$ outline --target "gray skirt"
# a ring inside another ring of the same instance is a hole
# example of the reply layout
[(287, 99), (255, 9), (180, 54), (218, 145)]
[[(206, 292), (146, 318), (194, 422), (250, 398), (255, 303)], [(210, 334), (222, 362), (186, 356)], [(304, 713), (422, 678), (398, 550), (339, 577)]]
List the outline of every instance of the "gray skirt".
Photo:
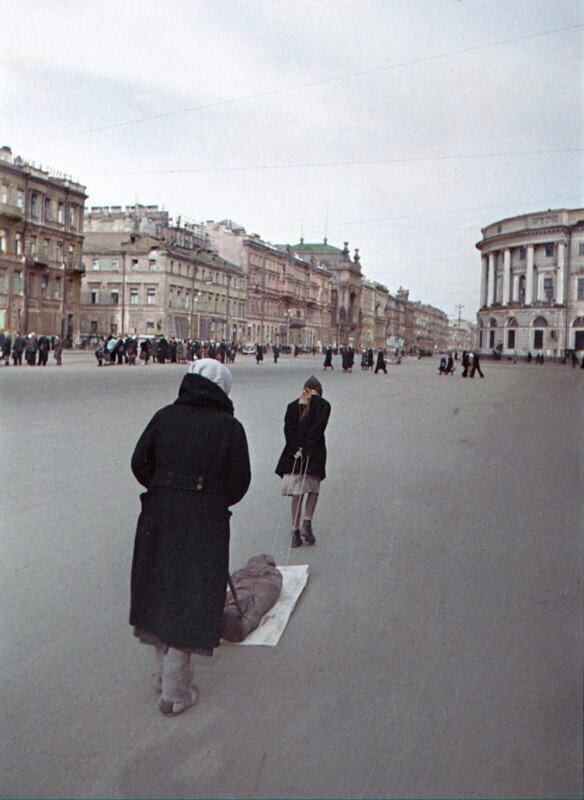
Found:
[(283, 474), (282, 496), (300, 496), (309, 493), (319, 494), (321, 480), (315, 476), (308, 475), (288, 474)]

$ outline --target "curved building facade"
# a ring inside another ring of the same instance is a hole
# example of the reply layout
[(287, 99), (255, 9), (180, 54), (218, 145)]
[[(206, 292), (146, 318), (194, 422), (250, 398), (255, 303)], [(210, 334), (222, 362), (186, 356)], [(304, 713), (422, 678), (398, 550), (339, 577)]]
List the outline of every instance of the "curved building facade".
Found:
[(567, 350), (576, 350), (580, 355), (584, 355), (584, 209), (561, 209), (529, 214), (498, 221), (482, 229), (482, 238), (476, 245), (482, 254), (480, 308), (477, 316), (479, 348), (484, 353), (498, 350), (507, 355), (542, 354), (549, 357), (562, 357)]

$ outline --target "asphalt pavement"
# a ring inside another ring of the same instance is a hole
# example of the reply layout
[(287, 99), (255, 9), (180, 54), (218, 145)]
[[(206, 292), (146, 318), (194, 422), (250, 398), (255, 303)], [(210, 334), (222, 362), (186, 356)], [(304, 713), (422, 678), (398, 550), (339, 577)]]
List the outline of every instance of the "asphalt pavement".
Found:
[(282, 564), (288, 553), (288, 504), (273, 471), (283, 444), (283, 412), (313, 371), (333, 409), (327, 434), (329, 461), (313, 525), (318, 544), (291, 551), (289, 563), (309, 563), (310, 579), (277, 648), (221, 646), (212, 659), (196, 659), (197, 706), (171, 720), (158, 713), (150, 650), (136, 641), (128, 624), (130, 566), (140, 490), (128, 467), (133, 447), (155, 410), (175, 399), (184, 365), (98, 367), (92, 354), (65, 352), (62, 368), (0, 368), (0, 588), (0, 797), (400, 797), (568, 798), (582, 796), (582, 480), (584, 369), (484, 361), (485, 380), (438, 376), (436, 358), (389, 366), (387, 376), (360, 372), (322, 372), (322, 357), (281, 358), (279, 365), (238, 357), (231, 397), (249, 439), (253, 477), (247, 497), (233, 509), (231, 559), (234, 570), (254, 554), (272, 550)]

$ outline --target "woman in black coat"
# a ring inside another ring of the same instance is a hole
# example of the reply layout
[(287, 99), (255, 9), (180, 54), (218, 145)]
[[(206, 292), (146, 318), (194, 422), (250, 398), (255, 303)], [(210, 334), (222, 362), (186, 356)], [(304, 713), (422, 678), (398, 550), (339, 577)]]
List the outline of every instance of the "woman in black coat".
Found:
[(251, 477), (247, 442), (243, 426), (233, 417), (233, 406), (227, 395), (231, 386), (231, 372), (214, 359), (202, 359), (192, 363), (181, 384), (177, 400), (156, 413), (139, 439), (132, 457), (132, 472), (147, 491), (141, 495), (142, 511), (138, 520), (132, 569), (130, 622), (142, 642), (156, 645), (162, 682), (161, 712), (168, 715), (179, 713), (195, 703), (197, 693), (190, 685), (190, 653), (210, 655), (220, 640), (229, 564), (230, 506), (240, 501), (248, 489)]
[[(303, 391), (299, 399), (289, 404), (286, 411), (284, 429), (286, 443), (275, 471), (284, 481), (282, 491), (283, 496), (292, 496), (292, 548), (302, 545), (302, 540), (311, 545), (316, 542), (311, 524), (320, 489), (320, 482), (326, 478), (325, 466), (327, 453), (324, 433), (329, 419), (331, 408), (329, 403), (322, 398), (322, 386), (315, 377), (311, 376), (304, 385)], [(302, 529), (298, 529), (305, 495), (306, 499)]]

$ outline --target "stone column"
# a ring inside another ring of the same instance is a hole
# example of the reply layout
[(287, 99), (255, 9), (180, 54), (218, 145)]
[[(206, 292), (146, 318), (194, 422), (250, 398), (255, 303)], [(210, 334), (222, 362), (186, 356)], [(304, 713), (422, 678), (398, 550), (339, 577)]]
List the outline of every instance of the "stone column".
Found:
[(558, 244), (556, 288), (555, 295), (555, 304), (563, 304), (565, 301), (565, 249), (566, 245), (564, 241)]
[(487, 300), (487, 283), (488, 261), (487, 257), (483, 256), (481, 259), (481, 273), (480, 296), (480, 308), (486, 306)]
[(527, 262), (526, 269), (525, 304), (530, 306), (533, 302), (533, 292), (534, 270), (534, 245), (527, 245), (526, 258)]
[(495, 253), (488, 253), (488, 267), (487, 290), (487, 306), (492, 306), (495, 298)]
[(502, 304), (504, 306), (509, 305), (510, 299), (511, 277), (511, 252), (509, 248), (504, 249), (503, 285)]

